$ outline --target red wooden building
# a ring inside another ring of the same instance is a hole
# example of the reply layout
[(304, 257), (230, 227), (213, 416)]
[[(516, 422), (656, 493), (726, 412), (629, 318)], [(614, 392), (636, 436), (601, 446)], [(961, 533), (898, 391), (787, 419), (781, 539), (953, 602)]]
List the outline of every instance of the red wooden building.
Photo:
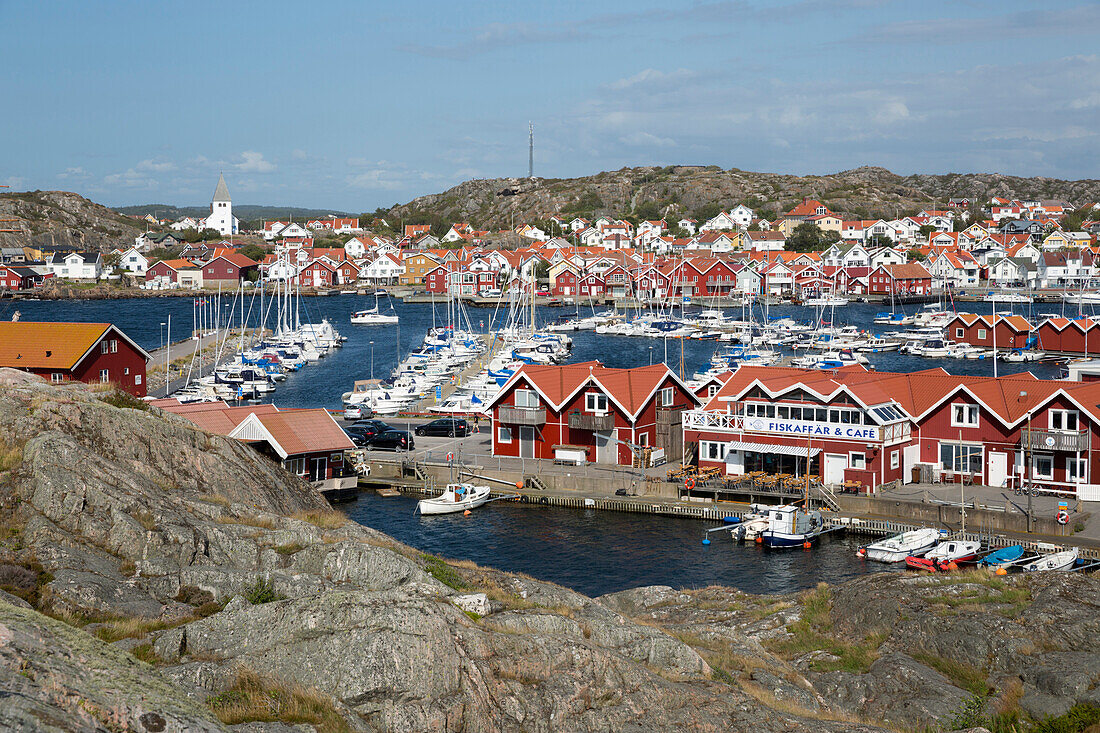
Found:
[(288, 470), (322, 491), (354, 489), (358, 476), (343, 455), (356, 447), (326, 410), (320, 409), (279, 410), (271, 405), (262, 405), (231, 407), (224, 402), (183, 404), (173, 399), (154, 401), (155, 405), (167, 411), (179, 414), (206, 431), (239, 439), (250, 444), (260, 452), (279, 462)]
[(1038, 340), (1038, 345), (1042, 350), (1083, 354), (1100, 354), (1100, 322), (1088, 317), (1074, 319), (1058, 318), (1049, 318), (1041, 322), (1035, 329)]
[(919, 263), (913, 262), (902, 264), (891, 264), (881, 265), (872, 269), (868, 277), (868, 293), (872, 294), (887, 295), (891, 294), (902, 295), (923, 295), (931, 292), (932, 284), (932, 276), (924, 266)]
[(1031, 484), (1088, 500), (1100, 498), (1100, 485), (1095, 480), (1100, 464), (1100, 384), (1037, 379), (1027, 373), (998, 378), (952, 375), (938, 368), (910, 373), (870, 372), (858, 367), (827, 372), (789, 368), (744, 366), (737, 370), (704, 408), (683, 413), (685, 445), (698, 443), (700, 467), (722, 467), (725, 473), (735, 475), (757, 470), (817, 476), (826, 484), (856, 483), (868, 490), (892, 481), (915, 482), (921, 474), (942, 482), (965, 481), (997, 487)]
[(197, 270), (201, 268), (187, 259), (174, 259), (172, 260), (161, 260), (155, 263), (146, 270), (145, 277), (146, 281), (150, 281), (160, 277), (166, 278), (169, 282), (179, 282), (179, 272), (182, 270)]
[[(959, 313), (947, 325), (944, 332), (947, 338), (956, 342), (965, 343), (991, 349), (994, 345), (993, 316)], [(999, 349), (1025, 348), (1032, 330), (1031, 324), (1022, 316), (997, 314), (995, 346)]]
[(240, 281), (248, 279), (251, 274), (258, 273), (258, 263), (240, 253), (225, 253), (215, 257), (202, 265), (204, 287), (222, 285), (234, 289)]
[(18, 369), (39, 375), (54, 383), (77, 381), (89, 383), (112, 383), (134, 396), (143, 397), (147, 394), (146, 366), (151, 357), (148, 353), (112, 324), (104, 323), (20, 322), (0, 322), (0, 366)]
[(636, 452), (641, 453), (646, 447), (671, 451), (670, 429), (659, 431), (666, 444), (659, 440), (658, 422), (668, 428), (674, 424), (676, 413), (698, 406), (701, 400), (664, 364), (628, 369), (612, 369), (594, 361), (563, 366), (525, 366), (516, 372), (487, 406), (493, 417), (493, 454), (501, 456), (572, 460), (630, 465)]

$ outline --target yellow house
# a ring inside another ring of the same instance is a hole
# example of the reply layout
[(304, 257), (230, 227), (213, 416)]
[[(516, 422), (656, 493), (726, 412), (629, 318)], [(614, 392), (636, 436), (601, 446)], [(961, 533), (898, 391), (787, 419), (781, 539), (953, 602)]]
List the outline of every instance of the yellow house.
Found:
[(1071, 243), (1069, 237), (1063, 232), (1059, 230), (1055, 230), (1048, 235), (1043, 241), (1042, 246), (1043, 250), (1056, 250), (1070, 247)]
[[(843, 221), (840, 217), (830, 214), (810, 216), (805, 221), (816, 224), (821, 231), (834, 231), (840, 233), (843, 226)], [(784, 231), (787, 236), (790, 236), (790, 232)]]
[(804, 222), (798, 219), (791, 219), (785, 218), (773, 224), (772, 231), (782, 232), (786, 237), (790, 237), (796, 227)]
[(440, 264), (436, 258), (423, 252), (411, 251), (405, 251), (403, 259), (405, 270), (399, 277), (398, 282), (401, 286), (423, 287), (425, 283), (425, 275)]

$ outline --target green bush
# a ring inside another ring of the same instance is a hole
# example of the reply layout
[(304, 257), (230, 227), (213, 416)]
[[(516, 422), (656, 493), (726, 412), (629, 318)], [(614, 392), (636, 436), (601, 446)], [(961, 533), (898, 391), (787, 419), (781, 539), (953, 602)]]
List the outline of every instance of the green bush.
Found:
[(266, 579), (259, 579), (254, 585), (246, 589), (243, 596), (253, 605), (257, 605), (285, 599), (285, 596), (277, 593), (272, 582)]

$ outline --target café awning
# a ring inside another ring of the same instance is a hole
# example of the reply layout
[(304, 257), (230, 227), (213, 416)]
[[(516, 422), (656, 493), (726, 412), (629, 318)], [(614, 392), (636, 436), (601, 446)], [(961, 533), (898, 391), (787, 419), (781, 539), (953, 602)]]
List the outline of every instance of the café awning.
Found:
[(801, 457), (814, 457), (822, 451), (818, 448), (809, 448), (805, 446), (796, 446), (777, 444), (768, 444), (736, 441), (728, 444), (729, 451), (726, 456), (726, 463), (733, 463), (732, 451), (737, 451), (763, 453)]

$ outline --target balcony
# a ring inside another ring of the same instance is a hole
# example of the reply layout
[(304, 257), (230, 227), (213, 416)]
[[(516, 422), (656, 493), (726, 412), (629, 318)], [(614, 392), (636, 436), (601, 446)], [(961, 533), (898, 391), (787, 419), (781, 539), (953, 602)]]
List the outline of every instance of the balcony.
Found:
[(543, 426), (546, 422), (546, 411), (542, 408), (529, 408), (505, 406), (501, 405), (497, 411), (497, 420), (501, 423), (525, 426)]
[(568, 423), (570, 428), (573, 429), (597, 432), (604, 432), (613, 430), (615, 426), (614, 415), (610, 413), (604, 414), (595, 414), (575, 412), (568, 415)]
[(1029, 430), (1025, 429), (1021, 433), (1020, 444), (1023, 449), (1045, 451), (1062, 451), (1079, 453), (1089, 450), (1089, 437), (1087, 431), (1075, 431)]

